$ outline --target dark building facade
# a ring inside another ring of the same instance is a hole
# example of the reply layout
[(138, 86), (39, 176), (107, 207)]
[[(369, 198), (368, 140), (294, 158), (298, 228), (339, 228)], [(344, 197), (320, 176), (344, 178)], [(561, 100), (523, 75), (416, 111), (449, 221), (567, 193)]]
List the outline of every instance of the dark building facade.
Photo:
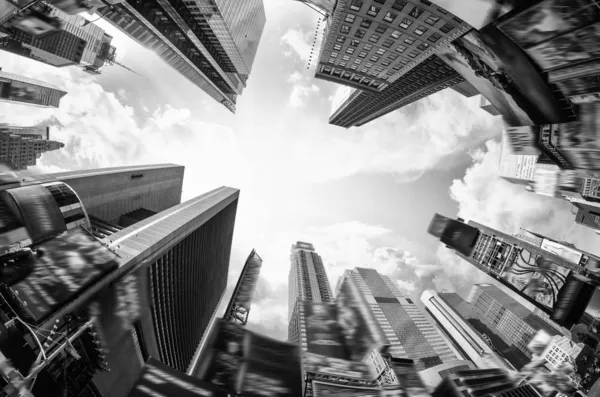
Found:
[(328, 123), (347, 128), (354, 126), (361, 126), (377, 118), (415, 102), (432, 94), (460, 83), (465, 79), (435, 55), (431, 55), (400, 78), (392, 83), (380, 92), (373, 92), (357, 90), (333, 112)]
[(205, 1), (161, 0), (143, 1), (128, 0), (111, 8), (102, 9), (106, 19), (135, 41), (157, 53), (162, 59), (213, 98), (234, 112), (237, 97), (246, 85), (266, 20), (262, 0), (237, 1), (231, 0)]
[(600, 230), (600, 207), (586, 204), (578, 202), (572, 202), (572, 204), (577, 211), (576, 213), (575, 222), (578, 224), (591, 228), (595, 230)]
[(63, 148), (64, 144), (60, 142), (49, 139), (48, 127), (22, 127), (4, 126), (0, 125), (0, 161), (8, 165), (15, 171), (25, 170), (29, 166), (35, 166), (37, 161), (43, 153)]
[(0, 101), (5, 101), (42, 107), (51, 107), (58, 108), (62, 97), (68, 93), (55, 86), (38, 80), (11, 73), (5, 72), (0, 68)]

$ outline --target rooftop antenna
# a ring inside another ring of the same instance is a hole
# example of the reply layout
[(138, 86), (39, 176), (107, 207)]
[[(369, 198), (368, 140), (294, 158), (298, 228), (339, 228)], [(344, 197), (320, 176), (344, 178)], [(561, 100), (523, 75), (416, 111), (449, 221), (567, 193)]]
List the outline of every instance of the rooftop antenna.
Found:
[(307, 66), (307, 70), (309, 70), (311, 66), (312, 60), (313, 55), (318, 56), (317, 54), (314, 54), (321, 26), (320, 27), (321, 22), (326, 20), (326, 17), (323, 17), (323, 19), (318, 18), (314, 37), (308, 62)]
[(137, 75), (141, 77), (145, 77), (144, 76), (140, 74), (128, 67), (120, 63), (115, 60), (113, 60), (112, 63), (117, 65)]

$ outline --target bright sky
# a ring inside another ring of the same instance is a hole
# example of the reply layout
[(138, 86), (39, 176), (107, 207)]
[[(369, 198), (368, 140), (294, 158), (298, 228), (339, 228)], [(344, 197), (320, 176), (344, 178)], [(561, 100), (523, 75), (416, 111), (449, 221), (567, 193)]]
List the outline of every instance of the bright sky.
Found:
[(90, 76), (75, 68), (59, 69), (6, 53), (0, 53), (0, 65), (4, 71), (17, 73), (54, 83), (68, 91), (58, 110), (0, 104), (0, 121), (27, 125), (47, 121), (52, 125), (51, 138), (64, 142), (67, 148), (43, 155), (32, 171), (42, 172), (170, 162), (185, 165), (184, 200), (223, 185), (241, 188), (230, 269), (230, 286), (234, 285), (246, 257), (254, 247), (265, 261), (250, 316), (251, 328), (285, 340), (287, 333), (287, 285), (290, 245), (299, 240), (312, 242), (324, 260), (333, 287), (344, 269), (369, 265), (393, 277), (408, 294), (418, 294), (424, 287), (468, 292), (473, 282), (490, 281), (470, 265), (461, 262), (425, 232), (434, 212), (475, 220), (511, 233), (522, 227), (570, 242), (599, 254), (598, 238), (591, 230), (576, 225), (568, 203), (531, 194), (498, 178), (499, 145), (502, 123), (460, 95), (448, 89), (360, 128), (344, 129), (328, 125), (331, 102), (338, 86), (314, 78), (314, 70), (306, 70), (318, 15), (302, 4), (291, 0), (265, 0), (267, 23), (248, 84), (238, 102), (235, 116), (162, 62), (155, 54), (139, 46), (103, 20), (96, 23), (113, 35), (119, 61), (143, 75), (139, 77), (117, 66), (106, 67), (101, 76)]

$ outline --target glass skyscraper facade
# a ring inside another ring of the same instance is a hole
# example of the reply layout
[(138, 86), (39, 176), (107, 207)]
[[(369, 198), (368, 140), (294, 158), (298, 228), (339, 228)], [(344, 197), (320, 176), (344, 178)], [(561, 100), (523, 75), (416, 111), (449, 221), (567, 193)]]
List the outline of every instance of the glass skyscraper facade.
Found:
[(185, 77), (234, 113), (237, 96), (241, 94), (249, 76), (266, 20), (264, 8), (262, 0), (218, 0), (214, 1), (204, 0), (189, 1), (179, 0), (152, 0), (144, 1), (128, 0), (116, 5), (111, 11), (106, 7), (100, 10), (110, 22), (134, 40), (157, 53), (161, 58)]
[[(350, 277), (356, 282), (380, 325), (384, 331), (390, 343), (388, 353), (397, 358), (406, 358), (414, 360), (415, 366), (427, 386), (434, 386), (444, 374), (463, 369), (474, 368), (473, 364), (464, 358), (452, 344), (439, 330), (436, 326), (412, 300), (406, 297), (389, 277), (369, 268), (357, 268), (345, 273), (344, 277)], [(386, 369), (375, 353), (371, 358), (376, 371), (381, 377), (380, 370), (385, 376)]]

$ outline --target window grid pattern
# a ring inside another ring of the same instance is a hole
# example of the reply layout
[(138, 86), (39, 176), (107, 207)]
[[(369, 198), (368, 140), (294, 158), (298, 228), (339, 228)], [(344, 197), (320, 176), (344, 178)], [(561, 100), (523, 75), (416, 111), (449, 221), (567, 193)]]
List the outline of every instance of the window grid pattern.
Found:
[[(317, 72), (316, 77), (371, 91), (381, 91), (397, 78), (389, 80), (385, 66), (380, 73), (376, 70), (377, 66), (384, 66), (382, 60), (372, 69), (364, 72), (357, 70), (348, 70), (349, 74), (345, 78), (342, 70), (347, 70), (349, 66), (343, 66), (338, 62), (334, 62), (333, 66), (327, 65), (336, 37), (340, 34), (360, 39), (362, 43), (369, 42), (375, 43), (375, 51), (384, 46), (395, 47), (393, 43), (410, 42), (409, 51), (413, 54), (412, 59), (419, 62), (426, 57), (420, 57), (424, 52), (428, 52), (432, 47), (426, 43), (442, 43), (441, 38), (448, 38), (456, 34), (461, 35), (470, 27), (464, 23), (457, 23), (452, 14), (445, 14), (439, 11), (438, 7), (421, 3), (404, 1), (378, 3), (373, 0), (367, 0), (359, 4), (349, 1), (343, 6), (338, 7), (331, 18), (319, 58), (320, 62)], [(452, 28), (444, 33), (441, 29), (446, 25)], [(379, 31), (377, 36), (372, 35)]]

